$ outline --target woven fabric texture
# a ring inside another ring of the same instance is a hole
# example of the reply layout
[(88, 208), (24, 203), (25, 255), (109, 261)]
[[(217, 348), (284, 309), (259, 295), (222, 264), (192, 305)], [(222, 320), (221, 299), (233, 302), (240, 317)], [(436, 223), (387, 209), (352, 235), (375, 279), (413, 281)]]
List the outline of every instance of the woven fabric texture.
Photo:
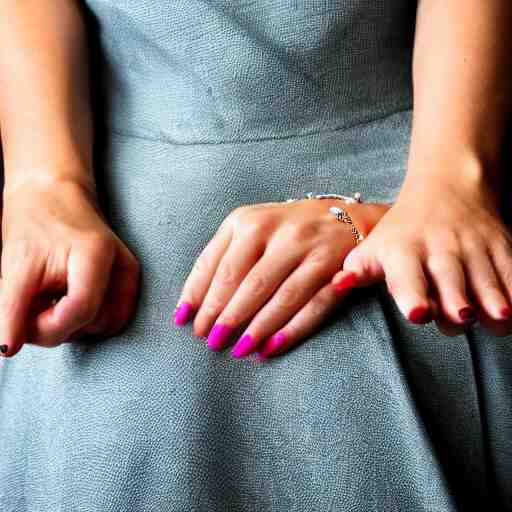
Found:
[(27, 344), (16, 357), (0, 362), (0, 511), (5, 512), (451, 512), (486, 510), (491, 497), (512, 511), (512, 336), (497, 338), (477, 326), (454, 338), (441, 335), (434, 324), (415, 326), (404, 319), (382, 284), (354, 291), (320, 329), (286, 355), (261, 364), (252, 359), (232, 360), (228, 351), (212, 352), (192, 333), (191, 324), (177, 329), (172, 323), (172, 312), (193, 263), (229, 211), (243, 204), (282, 200), (310, 192), (351, 194), (359, 190), (367, 201), (394, 201), (404, 178), (411, 127), (412, 90), (411, 69), (416, 2), (402, 0), (87, 0), (98, 128), (96, 173), (104, 210), (116, 232), (138, 256), (144, 270), (136, 315), (123, 333), (108, 340), (86, 342), (75, 340), (50, 350)]

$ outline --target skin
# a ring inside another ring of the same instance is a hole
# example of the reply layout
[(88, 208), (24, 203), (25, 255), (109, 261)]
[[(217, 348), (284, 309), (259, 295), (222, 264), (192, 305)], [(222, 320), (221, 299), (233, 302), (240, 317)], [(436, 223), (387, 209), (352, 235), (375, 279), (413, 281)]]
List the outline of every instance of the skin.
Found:
[(89, 334), (111, 336), (123, 328), (133, 313), (139, 283), (140, 267), (137, 259), (108, 226), (99, 208), (92, 168), (92, 123), (89, 105), (86, 36), (78, 5), (68, 0), (23, 0), (3, 0), (0, 4), (0, 125), (4, 158), (4, 173), (0, 302), (0, 344), (9, 347), (4, 357), (12, 357), (27, 343), (48, 347), (57, 346), (70, 337)]
[[(54, 347), (78, 331), (110, 335), (123, 329), (133, 312), (140, 270), (136, 257), (110, 229), (99, 211), (92, 170), (92, 124), (89, 110), (86, 41), (78, 5), (68, 0), (3, 0), (0, 9), (0, 118), (5, 170), (0, 302), (0, 343), (8, 344), (7, 358), (17, 353), (25, 342)], [(306, 200), (291, 204), (271, 203), (242, 206), (229, 214), (197, 260), (184, 285), (179, 302), (190, 302), (196, 311), (193, 328), (195, 335), (206, 336), (214, 322), (234, 328), (248, 324), (244, 332), (252, 335), (255, 347), (265, 356), (283, 353), (313, 331), (346, 294), (335, 291), (331, 282), (346, 255), (358, 269), (360, 249), (380, 245), (369, 238), (377, 232), (388, 248), (402, 238), (403, 219), (414, 217), (405, 199), (439, 176), (451, 175), (459, 185), (463, 176), (466, 187), (451, 187), (459, 200), (446, 192), (443, 226), (467, 223), (469, 203), (478, 203), (471, 211), (479, 230), (503, 233), (496, 211), (484, 201), (494, 197), (479, 185), (497, 178), (488, 172), (499, 144), (504, 103), (493, 102), (503, 80), (497, 70), (506, 57), (498, 44), (491, 45), (489, 29), (510, 13), (506, 0), (474, 4), (472, 12), (462, 0), (453, 11), (443, 11), (442, 2), (424, 0), (419, 7), (432, 10), (429, 16), (460, 18), (462, 12), (479, 13), (475, 18), (490, 21), (472, 29), (487, 42), (486, 51), (471, 48), (471, 70), (464, 68), (463, 80), (455, 80), (449, 72), (441, 81), (443, 67), (451, 71), (454, 62), (431, 58), (439, 52), (417, 52), (415, 60), (416, 106), (411, 161), (398, 208), (377, 204), (344, 205), (366, 238), (353, 252), (354, 241), (347, 225), (339, 222), (327, 212), (329, 205), (340, 204), (337, 200)], [(462, 42), (450, 39), (450, 23), (445, 22), (443, 53), (450, 44), (455, 54)], [(422, 42), (440, 37), (431, 38), (435, 24), (422, 15)], [(269, 338), (275, 331), (287, 334), (286, 343), (269, 351)], [(405, 287), (412, 274), (408, 271), (394, 281), (393, 296)], [(397, 301), (401, 305), (425, 304), (421, 295)], [(427, 193), (421, 203), (437, 204), (439, 189)], [(467, 108), (467, 101), (452, 101), (463, 92), (471, 105), (486, 104), (486, 109)], [(452, 135), (449, 156), (436, 149)], [(470, 31), (459, 35), (469, 48), (475, 35)], [(415, 226), (423, 228), (427, 214), (420, 212)], [(447, 241), (443, 238), (431, 247), (440, 252)], [(113, 302), (124, 305), (119, 312), (112, 307)], [(431, 123), (444, 129), (431, 133)], [(367, 274), (368, 280), (376, 279), (377, 272)], [(59, 296), (58, 304), (50, 305), (53, 296)], [(411, 245), (410, 235), (402, 243)], [(463, 127), (455, 134), (452, 126)]]
[[(418, 9), (413, 73), (415, 94), (413, 128), (407, 175), (396, 201), (362, 245), (344, 260), (343, 270), (333, 277), (334, 284), (350, 271), (357, 275), (360, 287), (384, 279), (402, 313), (407, 317), (414, 307), (427, 308), (429, 297), (436, 297), (442, 314), (441, 327), (451, 334), (460, 334), (461, 328), (449, 327), (444, 318), (456, 325), (462, 322), (459, 313), (463, 307), (473, 306), (482, 325), (500, 336), (511, 333), (512, 269), (512, 241), (509, 227), (504, 226), (500, 208), (503, 170), (499, 162), (505, 126), (511, 115), (512, 83), (512, 34), (512, 3), (505, 0), (482, 2), (477, 0), (448, 2), (422, 0)], [(510, 196), (503, 193), (504, 207), (510, 207)]]
[[(512, 333), (512, 238), (500, 215), (499, 193), (502, 173), (499, 159), (506, 122), (510, 114), (510, 91), (512, 3), (507, 0), (463, 0), (448, 2), (441, 0), (421, 0), (418, 4), (413, 67), (414, 87), (413, 126), (406, 179), (395, 202), (365, 240), (344, 259), (343, 270), (334, 275), (331, 284), (335, 285), (350, 272), (357, 278), (356, 286), (365, 286), (383, 280), (404, 317), (416, 323), (421, 312), (425, 321), (433, 317), (441, 331), (450, 336), (460, 334), (467, 323), (461, 313), (470, 308), (481, 323), (498, 336)], [(283, 219), (281, 236), (274, 223), (268, 221), (269, 211), (264, 208), (250, 212), (250, 223), (256, 236), (244, 241), (243, 250), (237, 236), (236, 220), (230, 232), (226, 227), (200, 258), (185, 284), (181, 299), (199, 307), (194, 320), (194, 333), (205, 336), (214, 320), (219, 324), (238, 325), (270, 295), (268, 290), (280, 287), (245, 330), (259, 341), (257, 349), (265, 357), (282, 354), (303, 339), (334, 306), (333, 292), (322, 286), (324, 274), (312, 277), (310, 252), (312, 239), (307, 228), (302, 231), (295, 246), (303, 248), (300, 257), (277, 249), (290, 245), (278, 242), (287, 236), (287, 206), (276, 206), (272, 214)], [(329, 268), (328, 238), (316, 233), (317, 260), (324, 258), (324, 268)], [(261, 246), (272, 248), (275, 255), (255, 262)], [(273, 269), (279, 254), (281, 266), (294, 272), (287, 278)], [(285, 333), (285, 342), (276, 346), (271, 335), (277, 331)], [(301, 217), (305, 226), (310, 222), (305, 210)], [(363, 205), (355, 205), (355, 213), (365, 209)]]

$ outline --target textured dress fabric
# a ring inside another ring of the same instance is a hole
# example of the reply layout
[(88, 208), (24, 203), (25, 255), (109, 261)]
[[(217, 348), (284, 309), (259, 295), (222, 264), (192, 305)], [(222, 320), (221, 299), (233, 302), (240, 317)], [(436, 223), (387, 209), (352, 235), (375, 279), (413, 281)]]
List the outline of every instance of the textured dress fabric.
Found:
[(315, 333), (285, 355), (260, 364), (253, 358), (235, 360), (227, 350), (213, 353), (188, 325), (175, 327), (171, 315), (191, 265), (229, 212), (240, 205), (283, 200), (310, 192), (361, 193), (365, 201), (394, 201), (405, 174), (412, 115), (412, 59), (416, 2), (405, 0), (91, 0), (84, 1), (90, 34), (97, 123), (97, 182), (110, 225), (142, 263), (141, 289), (134, 318), (122, 333), (107, 340), (71, 341), (51, 350), (28, 344), (13, 358), (0, 361), (0, 512), (306, 512), (459, 511), (512, 509), (512, 336), (496, 337), (477, 324), (455, 338), (442, 335), (434, 324), (414, 325), (405, 320), (382, 283), (353, 291)]

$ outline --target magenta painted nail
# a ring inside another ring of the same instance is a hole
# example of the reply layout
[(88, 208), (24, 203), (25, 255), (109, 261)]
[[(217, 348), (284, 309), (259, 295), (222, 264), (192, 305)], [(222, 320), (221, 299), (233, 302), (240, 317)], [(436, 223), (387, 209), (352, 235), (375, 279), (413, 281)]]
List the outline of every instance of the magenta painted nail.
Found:
[(277, 351), (283, 346), (287, 339), (286, 335), (282, 330), (269, 338), (259, 353), (261, 358), (261, 356), (265, 358)]
[(185, 324), (188, 320), (190, 314), (192, 310), (192, 306), (190, 303), (186, 302), (182, 302), (175, 312), (175, 324), (180, 326)]
[(253, 339), (250, 334), (246, 334), (240, 338), (236, 343), (231, 351), (231, 355), (236, 358), (244, 357), (252, 353), (255, 348), (255, 344)]
[(224, 346), (227, 339), (233, 328), (229, 326), (221, 324), (215, 324), (211, 330), (208, 337), (208, 347), (213, 350), (221, 350)]

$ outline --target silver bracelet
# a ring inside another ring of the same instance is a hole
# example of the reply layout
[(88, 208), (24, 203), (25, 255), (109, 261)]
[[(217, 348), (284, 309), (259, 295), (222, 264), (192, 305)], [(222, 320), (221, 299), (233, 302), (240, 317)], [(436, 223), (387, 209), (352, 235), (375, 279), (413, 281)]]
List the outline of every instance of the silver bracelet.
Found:
[[(342, 199), (346, 204), (357, 203), (361, 203), (363, 202), (360, 191), (355, 193), (351, 196), (347, 196), (336, 194), (320, 194), (314, 195), (310, 192), (303, 198), (298, 198), (288, 199), (284, 202), (293, 202), (305, 199)], [(339, 207), (333, 206), (329, 208), (329, 212), (333, 214), (339, 221), (347, 223), (351, 225), (351, 230), (357, 246), (364, 238), (364, 237), (354, 225), (350, 216), (346, 210)]]

